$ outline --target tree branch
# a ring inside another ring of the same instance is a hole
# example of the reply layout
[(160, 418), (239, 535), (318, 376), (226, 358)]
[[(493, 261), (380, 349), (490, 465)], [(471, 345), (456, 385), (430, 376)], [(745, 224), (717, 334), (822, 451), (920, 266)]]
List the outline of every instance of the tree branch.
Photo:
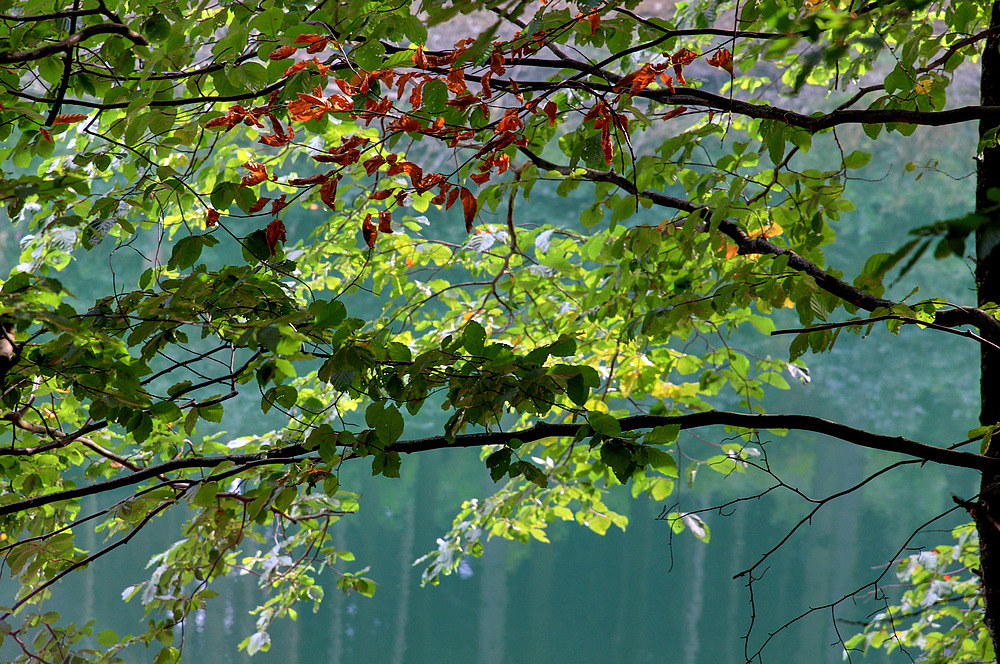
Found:
[[(877, 297), (831, 275), (823, 269), (787, 248), (779, 247), (764, 237), (752, 238), (736, 223), (726, 218), (718, 222), (718, 229), (737, 245), (739, 255), (769, 254), (788, 257), (788, 267), (812, 277), (819, 287), (852, 305), (869, 312), (882, 308), (890, 308), (896, 303), (888, 299)], [(520, 150), (539, 168), (560, 173), (569, 177), (579, 172), (584, 179), (613, 184), (633, 195), (648, 199), (660, 206), (690, 213), (708, 208), (695, 205), (690, 201), (652, 191), (639, 191), (632, 181), (612, 171), (603, 171), (587, 168), (574, 168), (557, 164), (541, 157), (524, 146)], [(949, 327), (968, 324), (976, 326), (989, 336), (1000, 335), (1000, 323), (983, 310), (969, 307), (957, 307), (938, 314), (934, 322), (938, 325)]]
[(109, 23), (84, 27), (80, 31), (61, 41), (26, 51), (14, 52), (0, 52), (0, 64), (9, 64), (25, 62), (41, 59), (66, 50), (91, 37), (100, 34), (118, 34), (127, 38), (137, 45), (149, 46), (148, 40), (142, 35), (123, 24)]
[[(637, 415), (618, 419), (622, 431), (632, 431), (668, 425), (679, 425), (682, 430), (721, 425), (753, 429), (783, 429), (809, 431), (833, 437), (858, 446), (892, 452), (949, 466), (994, 471), (1000, 470), (1000, 459), (952, 449), (932, 446), (904, 438), (876, 434), (813, 416), (789, 414), (751, 414), (714, 410), (675, 416)], [(14, 514), (50, 504), (96, 494), (131, 485), (178, 470), (200, 468), (213, 468), (225, 462), (232, 462), (239, 467), (226, 471), (229, 476), (255, 466), (274, 464), (291, 464), (312, 458), (304, 456), (311, 452), (302, 443), (255, 454), (206, 456), (175, 459), (144, 468), (138, 471), (93, 484), (37, 496), (0, 506), (0, 516)], [(552, 437), (574, 437), (586, 424), (557, 424), (541, 422), (529, 428), (517, 431), (460, 434), (452, 442), (442, 435), (393, 443), (388, 450), (408, 454), (439, 449), (466, 448), (493, 445), (508, 445), (514, 440), (529, 442)]]

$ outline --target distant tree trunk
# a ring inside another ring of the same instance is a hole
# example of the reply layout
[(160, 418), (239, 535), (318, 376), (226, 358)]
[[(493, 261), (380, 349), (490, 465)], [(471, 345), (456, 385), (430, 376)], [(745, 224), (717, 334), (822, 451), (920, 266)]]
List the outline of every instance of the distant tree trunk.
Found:
[[(976, 235), (976, 279), (979, 304), (1000, 303), (1000, 212), (989, 194), (991, 189), (1000, 188), (1000, 148), (990, 147), (983, 150), (977, 165), (977, 211), (988, 218), (978, 229)], [(985, 622), (996, 650), (1000, 652), (1000, 530), (1000, 473), (984, 471), (981, 482), (980, 500), (975, 516), (980, 537), (982, 586), (986, 605)], [(981, 65), (981, 103), (986, 106), (1000, 106), (1000, 2), (993, 2), (990, 24), (991, 35), (986, 39)], [(1000, 353), (990, 350), (984, 345), (981, 352), (981, 425), (992, 425), (1000, 421)], [(980, 122), (980, 138), (1000, 126), (996, 119), (985, 119)], [(995, 437), (985, 452), (987, 456), (1000, 457), (1000, 437)], [(995, 343), (1000, 341), (984, 331), (985, 338)]]
[[(391, 660), (392, 664), (404, 664), (407, 644), (407, 627), (409, 620), (410, 597), (413, 580), (412, 576), (414, 556), (415, 524), (415, 500), (405, 500), (403, 506), (403, 511), (401, 517), (403, 525), (403, 533), (399, 547), (399, 562), (400, 566), (396, 617), (394, 631), (394, 642)], [(407, 461), (417, 486), (422, 481), (420, 460), (415, 458)]]

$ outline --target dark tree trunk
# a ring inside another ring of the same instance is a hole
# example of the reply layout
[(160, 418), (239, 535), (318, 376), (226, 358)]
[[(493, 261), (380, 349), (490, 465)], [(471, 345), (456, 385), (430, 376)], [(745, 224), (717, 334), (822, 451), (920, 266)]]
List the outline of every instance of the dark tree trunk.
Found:
[[(1000, 302), (1000, 211), (989, 195), (990, 189), (1000, 189), (1000, 147), (984, 148), (977, 167), (977, 210), (988, 219), (976, 232), (976, 275), (979, 306)], [(980, 536), (982, 585), (986, 602), (985, 623), (998, 653), (1000, 645), (997, 640), (1000, 633), (1000, 527), (1000, 473), (984, 471), (981, 484), (980, 502), (975, 515)], [(993, 3), (990, 22), (991, 36), (986, 40), (981, 65), (981, 104), (993, 106), (1000, 104), (1000, 1)], [(992, 425), (1000, 421), (1000, 354), (983, 346), (981, 362), (981, 425)], [(980, 138), (1000, 127), (1000, 122), (991, 119), (980, 122)], [(987, 456), (1000, 457), (1000, 436), (994, 438), (986, 451)], [(990, 341), (1000, 342), (984, 329), (983, 333)]]

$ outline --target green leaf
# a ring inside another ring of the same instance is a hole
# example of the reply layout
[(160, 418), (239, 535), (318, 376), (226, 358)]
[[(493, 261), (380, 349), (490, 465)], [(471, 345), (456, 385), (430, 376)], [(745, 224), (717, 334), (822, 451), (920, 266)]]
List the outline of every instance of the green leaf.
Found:
[(590, 425), (595, 432), (611, 437), (617, 436), (621, 434), (621, 430), (619, 422), (616, 417), (597, 411), (588, 411), (587, 418)]

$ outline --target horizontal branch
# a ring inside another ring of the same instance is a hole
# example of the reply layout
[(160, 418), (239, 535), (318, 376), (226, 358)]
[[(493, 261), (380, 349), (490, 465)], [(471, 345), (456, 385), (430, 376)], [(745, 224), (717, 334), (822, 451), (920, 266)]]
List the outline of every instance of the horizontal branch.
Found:
[[(820, 288), (848, 303), (869, 312), (890, 308), (896, 303), (891, 300), (875, 296), (833, 276), (815, 264), (789, 249), (777, 246), (765, 237), (752, 238), (736, 223), (726, 218), (718, 222), (718, 229), (736, 245), (740, 255), (765, 255), (787, 256), (788, 267), (811, 277)], [(614, 172), (587, 168), (575, 168), (557, 164), (541, 157), (523, 146), (520, 150), (540, 169), (557, 172), (567, 176), (579, 174), (583, 179), (614, 184), (630, 194), (650, 200), (659, 206), (690, 213), (700, 210), (709, 210), (687, 200), (652, 191), (641, 191), (627, 178)], [(957, 307), (937, 313), (934, 323), (946, 327), (962, 325), (974, 325), (990, 338), (1000, 338), (1000, 323), (985, 311), (970, 307)]]
[[(667, 425), (679, 425), (682, 430), (711, 426), (734, 426), (750, 430), (781, 429), (815, 432), (863, 447), (897, 453), (925, 461), (986, 472), (1000, 472), (1000, 459), (921, 443), (901, 437), (876, 434), (813, 416), (789, 414), (749, 414), (714, 410), (675, 416), (637, 415), (618, 419), (621, 431), (633, 431)], [(292, 464), (311, 458), (303, 456), (311, 453), (302, 443), (255, 454), (220, 455), (174, 459), (107, 480), (88, 485), (37, 496), (0, 506), (0, 517), (30, 510), (46, 505), (101, 493), (136, 484), (180, 470), (199, 468), (213, 468), (227, 462), (235, 464), (225, 475), (230, 476), (256, 466), (275, 464)], [(479, 447), (493, 445), (508, 445), (515, 440), (530, 442), (553, 437), (574, 437), (586, 424), (557, 424), (541, 422), (527, 429), (517, 431), (462, 434), (449, 441), (444, 435), (396, 442), (389, 447), (392, 451), (409, 454), (440, 449)]]
[[(739, 427), (752, 430), (779, 429), (809, 431), (833, 437), (858, 446), (897, 453), (945, 465), (979, 470), (1000, 469), (1000, 460), (977, 454), (928, 445), (901, 437), (880, 435), (814, 416), (789, 414), (749, 414), (714, 410), (675, 416), (637, 415), (618, 419), (622, 432), (668, 425), (679, 425), (682, 430), (719, 425)], [(573, 437), (579, 430), (582, 424), (553, 424), (544, 422), (520, 431), (458, 435), (452, 445), (442, 436), (399, 442), (392, 445), (392, 450), (403, 453), (409, 453), (453, 447), (475, 447), (487, 445), (506, 445), (515, 440), (530, 442), (551, 437)]]
[(123, 24), (112, 23), (87, 26), (64, 40), (26, 51), (12, 52), (0, 52), (0, 64), (9, 64), (25, 62), (41, 59), (57, 53), (62, 52), (91, 37), (100, 34), (117, 34), (127, 38), (137, 45), (149, 46), (148, 40), (142, 35)]

